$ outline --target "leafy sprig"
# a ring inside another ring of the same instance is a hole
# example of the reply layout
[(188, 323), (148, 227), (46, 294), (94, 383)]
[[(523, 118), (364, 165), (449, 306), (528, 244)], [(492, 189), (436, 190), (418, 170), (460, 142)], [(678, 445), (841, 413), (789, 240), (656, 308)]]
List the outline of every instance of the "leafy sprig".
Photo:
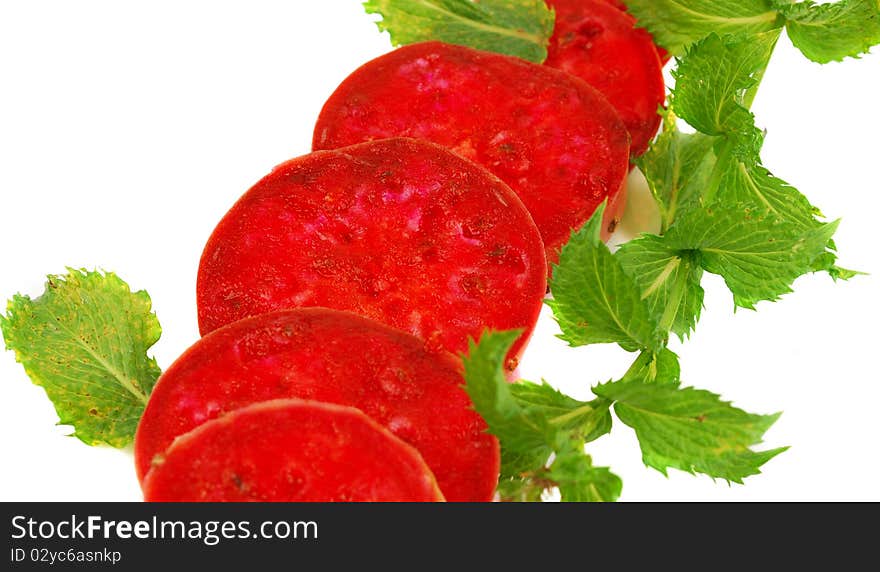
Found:
[[(613, 411), (620, 421), (635, 430), (645, 464), (664, 473), (670, 468), (740, 483), (785, 449), (754, 450), (779, 415), (754, 415), (737, 408), (711, 393), (681, 385), (678, 357), (666, 347), (671, 333), (684, 339), (696, 328), (703, 306), (702, 276), (707, 272), (722, 276), (737, 306), (754, 310), (761, 301), (777, 301), (804, 274), (824, 270), (836, 279), (852, 277), (855, 273), (837, 266), (833, 236), (839, 221), (824, 221), (820, 212), (792, 185), (770, 173), (761, 158), (764, 135), (750, 109), (783, 27), (806, 57), (822, 62), (857, 56), (880, 41), (877, 25), (880, 3), (856, 0), (827, 5), (764, 0), (629, 0), (629, 9), (660, 43), (678, 57), (662, 131), (648, 152), (638, 160), (661, 213), (661, 233), (641, 235), (612, 253), (598, 238), (602, 207), (584, 227), (573, 234), (552, 274), (550, 306), (560, 327), (562, 339), (573, 346), (612, 342), (638, 355), (622, 379), (593, 387), (597, 400), (589, 404), (590, 410)], [(541, 450), (519, 474), (503, 474), (501, 492), (519, 500), (539, 500), (549, 487), (560, 489), (563, 500), (584, 500), (551, 477), (555, 460), (575, 450), (582, 454), (587, 439), (551, 432)], [(499, 432), (505, 457), (522, 454)], [(482, 384), (472, 364), (467, 373), (469, 389)], [(596, 472), (584, 462), (580, 468), (590, 479)], [(482, 359), (478, 345), (468, 360)], [(497, 336), (484, 337), (483, 343), (497, 343)], [(569, 403), (573, 412), (587, 404)], [(487, 404), (475, 403), (485, 416)], [(687, 132), (681, 129), (682, 120), (691, 126)], [(601, 427), (611, 430), (610, 417)], [(511, 387), (534, 386), (524, 381)], [(490, 432), (497, 431), (489, 415)]]
[(471, 341), (468, 354), (464, 357), (465, 387), (474, 404), (502, 445), (502, 465), (499, 490), (503, 500), (539, 500), (546, 489), (558, 488), (564, 501), (614, 501), (620, 496), (622, 482), (606, 468), (593, 467), (592, 460), (584, 451), (583, 445), (611, 431), (610, 402), (601, 398), (589, 403), (570, 398), (545, 383), (539, 384), (522, 381), (514, 385), (507, 383), (504, 366), (506, 355), (520, 332), (486, 332), (478, 344)]
[(104, 444), (120, 448), (131, 442), (149, 395), (160, 372), (158, 364), (146, 353), (161, 336), (161, 327), (151, 308), (150, 297), (143, 291), (132, 293), (127, 284), (114, 274), (70, 269), (66, 275), (48, 277), (45, 292), (36, 299), (17, 294), (8, 302), (6, 316), (0, 315), (0, 324), (7, 349), (12, 350), (32, 381), (45, 389), (59, 416), (59, 424), (73, 426), (75, 436), (89, 445)]
[(697, 472), (736, 483), (742, 483), (743, 478), (759, 473), (762, 465), (788, 448), (786, 447), (757, 452), (749, 448), (761, 442), (764, 434), (780, 415), (756, 415), (747, 413), (723, 401), (716, 395), (706, 391), (682, 387), (677, 383), (653, 383), (635, 380), (624, 380), (596, 386), (593, 391), (598, 395), (614, 403), (615, 414), (622, 422), (635, 430), (642, 452), (644, 463), (666, 474), (668, 467), (692, 473)]

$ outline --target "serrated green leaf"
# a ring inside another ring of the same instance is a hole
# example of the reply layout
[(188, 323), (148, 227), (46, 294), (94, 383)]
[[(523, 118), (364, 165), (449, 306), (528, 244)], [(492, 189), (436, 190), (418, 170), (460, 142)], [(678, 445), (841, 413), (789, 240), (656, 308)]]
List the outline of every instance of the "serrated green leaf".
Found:
[(786, 29), (793, 44), (808, 58), (819, 63), (825, 63), (842, 60), (847, 57), (855, 57), (868, 52), (871, 47), (880, 43), (880, 2), (876, 0), (842, 0), (834, 3), (817, 4), (811, 1), (794, 3), (779, 1), (775, 2), (777, 8), (786, 18)]
[(721, 154), (715, 168), (719, 174), (716, 178), (717, 186), (714, 196), (715, 201), (730, 204), (751, 204), (758, 208), (766, 209), (775, 217), (789, 222), (804, 230), (814, 229), (823, 224), (816, 219), (818, 211), (803, 194), (783, 180), (774, 176), (759, 163), (758, 150), (737, 152), (734, 146), (730, 152)]
[[(756, 35), (721, 38), (713, 34), (692, 46), (676, 72), (677, 82), (672, 104), (674, 112), (703, 133), (683, 136), (669, 120), (661, 139), (665, 144), (652, 149), (645, 164), (647, 177), (663, 209), (672, 197), (682, 196), (682, 180), (690, 185), (690, 191), (684, 194), (686, 200), (677, 200), (675, 214), (700, 202), (705, 206), (716, 204), (751, 204), (756, 208), (769, 210), (777, 217), (810, 230), (822, 225), (815, 218), (818, 212), (801, 193), (762, 166), (760, 156), (765, 136), (756, 126), (745, 100), (754, 89), (768, 61), (778, 35), (778, 30)], [(692, 179), (685, 179), (678, 171), (689, 173)], [(666, 216), (665, 231), (673, 219)]]
[(475, 409), (487, 423), (490, 432), (499, 439), (502, 454), (501, 479), (518, 479), (523, 475), (543, 468), (552, 453), (552, 444), (556, 433), (539, 410), (523, 407), (515, 397), (511, 385), (505, 377), (505, 360), (510, 348), (521, 332), (517, 331), (503, 332), (486, 331), (477, 344), (470, 339), (468, 354), (463, 357), (465, 389), (471, 398)]
[(515, 400), (522, 408), (530, 408), (544, 411), (548, 418), (568, 413), (587, 404), (570, 397), (545, 382), (539, 383), (520, 382), (508, 385)]
[(476, 410), (487, 423), (490, 432), (498, 438), (507, 455), (516, 457), (516, 462), (507, 461), (506, 467), (515, 467), (516, 473), (537, 467), (523, 467), (523, 459), (536, 459), (542, 456), (546, 459), (552, 452), (548, 445), (552, 437), (545, 418), (522, 407), (515, 399), (504, 373), (505, 358), (510, 348), (521, 332), (517, 331), (499, 332), (486, 331), (477, 344), (469, 339), (469, 352), (463, 357), (465, 386)]
[(820, 270), (826, 270), (834, 281), (842, 280), (845, 281), (861, 275), (867, 275), (867, 273), (848, 269), (833, 265), (827, 266), (823, 264)]
[(545, 467), (552, 453), (552, 448), (546, 445), (539, 445), (527, 450), (511, 450), (502, 443), (501, 448), (501, 457), (500, 482), (505, 481), (528, 479), (529, 476)]
[(751, 207), (739, 205), (697, 210), (683, 214), (664, 238), (670, 248), (700, 250), (699, 262), (706, 271), (722, 276), (734, 296), (736, 306), (752, 309), (759, 300), (776, 301), (781, 295), (791, 292), (791, 284), (797, 277), (813, 271), (813, 262), (824, 253), (827, 244), (837, 227), (837, 222), (826, 224), (806, 233), (798, 226)]
[(548, 472), (548, 478), (554, 482), (558, 488), (563, 502), (615, 502), (619, 497), (622, 491), (622, 481), (607, 468), (601, 467), (594, 467), (590, 456), (584, 453), (583, 446), (576, 441), (570, 441), (567, 446), (561, 447)]
[[(807, 264), (801, 257), (791, 257), (787, 262), (781, 252), (777, 258), (760, 260), (763, 270), (748, 277), (749, 285), (737, 283), (735, 273), (724, 275), (738, 304), (751, 308), (756, 301), (763, 299), (775, 300), (780, 295), (790, 291), (789, 287), (794, 278), (804, 273), (821, 269), (833, 272), (836, 255), (825, 245), (812, 249), (814, 237), (826, 235), (830, 238), (833, 229), (817, 219), (819, 212), (801, 193), (781, 179), (774, 176), (761, 164), (760, 153), (765, 135), (754, 125), (754, 117), (748, 109), (749, 100), (766, 66), (778, 35), (778, 30), (758, 34), (722, 38), (712, 34), (690, 47), (676, 74), (677, 80), (672, 106), (676, 113), (699, 130), (714, 135), (712, 152), (706, 151), (701, 161), (700, 194), (676, 210), (680, 218), (683, 208), (690, 215), (690, 222), (671, 234), (678, 238), (704, 215), (702, 207), (725, 209), (735, 205), (751, 213), (768, 213), (760, 217), (785, 226), (781, 240), (795, 246), (801, 241), (809, 244)], [(729, 259), (722, 260), (710, 255), (701, 259), (702, 267), (714, 272), (722, 271)], [(675, 162), (674, 150), (659, 148), (653, 163)], [(784, 264), (777, 273), (773, 267), (773, 261)], [(767, 277), (765, 288), (752, 288)], [(772, 239), (772, 234), (765, 233), (755, 236)], [(662, 177), (654, 175), (655, 179), (663, 183)], [(709, 224), (706, 219), (697, 225)], [(753, 221), (748, 228), (756, 229)]]
[[(478, 343), (470, 342), (468, 355), (463, 356), (465, 387), (477, 411), (485, 420), (491, 433), (498, 437), (501, 445), (502, 462), (499, 492), (503, 500), (537, 501), (545, 489), (556, 486), (556, 482), (550, 478), (547, 463), (553, 453), (559, 458), (559, 453), (577, 442), (582, 449), (585, 443), (609, 432), (611, 427), (610, 402), (600, 397), (589, 403), (576, 400), (567, 396), (545, 383), (537, 384), (526, 382), (508, 383), (504, 375), (504, 363), (511, 344), (518, 338), (519, 332), (485, 332)], [(591, 469), (596, 478), (605, 479), (595, 485), (603, 491), (607, 490), (605, 472)], [(578, 480), (572, 475), (566, 475), (572, 486), (586, 486), (587, 474)]]
[(606, 400), (596, 399), (590, 402), (584, 402), (571, 398), (546, 383), (538, 384), (521, 381), (509, 386), (514, 398), (520, 406), (531, 414), (542, 416), (554, 430), (576, 438), (582, 442), (590, 442), (610, 432), (612, 424), (610, 405)]
[(593, 391), (598, 395), (615, 402), (614, 410), (620, 420), (635, 430), (642, 452), (644, 463), (666, 474), (668, 467), (692, 473), (697, 472), (740, 484), (744, 478), (759, 473), (762, 465), (786, 449), (781, 448), (757, 452), (750, 448), (761, 442), (764, 434), (780, 415), (752, 415), (723, 401), (718, 396), (707, 391), (681, 387), (675, 384), (642, 383), (637, 381), (620, 381), (597, 386)]
[(73, 426), (75, 436), (89, 445), (103, 444), (121, 448), (131, 442), (148, 397), (161, 370), (147, 352), (161, 336), (161, 329), (146, 291), (132, 293), (127, 284), (114, 274), (68, 269), (68, 275), (49, 276), (45, 292), (37, 299), (17, 294), (8, 302), (6, 317), (0, 316), (0, 325), (7, 348), (13, 351), (33, 383), (43, 387), (55, 407), (61, 424)]
[(593, 466), (591, 457), (583, 452), (583, 443), (576, 440), (568, 440), (558, 443), (556, 456), (550, 467), (515, 478), (502, 478), (499, 483), (498, 492), (502, 502), (539, 502), (547, 489), (558, 488), (562, 502), (615, 502), (622, 492), (622, 481), (607, 468)]
[(816, 255), (812, 262), (810, 271), (827, 271), (835, 280), (839, 277), (851, 278), (854, 274), (835, 265), (837, 257), (831, 236), (836, 228), (836, 222), (830, 226), (816, 218), (822, 214), (803, 194), (783, 180), (770, 173), (760, 162), (760, 149), (763, 143), (763, 134), (758, 133), (745, 143), (739, 135), (730, 135), (718, 154), (713, 176), (714, 187), (707, 189), (708, 196), (704, 198), (706, 204), (730, 204), (750, 205), (754, 209), (767, 212), (773, 217), (800, 231), (805, 241), (811, 241), (813, 237), (827, 236), (828, 240), (822, 252)]
[(363, 3), (367, 13), (380, 14), (383, 18), (376, 23), (380, 30), (389, 32), (392, 44), (396, 46), (432, 40), (436, 40), (519, 57), (541, 64), (547, 57), (547, 46), (553, 33), (555, 18), (554, 12), (548, 8), (543, 0), (481, 0), (477, 2), (470, 0), (369, 0)]
[(779, 29), (746, 36), (721, 37), (713, 32), (689, 48), (686, 57), (682, 58), (673, 74), (677, 81), (673, 95), (673, 106), (676, 114), (699, 131), (707, 135), (742, 134), (754, 129), (754, 118), (744, 101), (747, 91), (756, 86), (767, 65), (779, 36)]
[(547, 301), (562, 331), (560, 337), (572, 346), (579, 346), (598, 343), (617, 343), (629, 351), (644, 349), (659, 349), (662, 345), (661, 332), (646, 302), (642, 301), (640, 288), (599, 238), (604, 210), (603, 204), (582, 229), (575, 232), (561, 251), (559, 264), (554, 268), (551, 283), (552, 300)]
[(662, 235), (674, 221), (679, 208), (684, 208), (698, 200), (702, 195), (714, 170), (715, 158), (713, 148), (719, 138), (701, 133), (684, 134), (676, 127), (676, 118), (670, 109), (666, 115), (663, 131), (647, 152), (637, 159), (637, 164), (646, 178), (649, 188), (660, 210)]
[(780, 28), (785, 21), (776, 11), (769, 0), (626, 0), (627, 9), (637, 18), (639, 26), (647, 29), (654, 37), (658, 44), (674, 55), (679, 56), (684, 54), (686, 46), (703, 38), (712, 32), (720, 35), (735, 34), (750, 34)]
[(545, 383), (539, 384), (522, 381), (512, 384), (507, 381), (504, 372), (504, 359), (519, 332), (485, 332), (478, 344), (471, 341), (467, 356), (463, 356), (464, 364), (465, 388), (470, 396), (476, 410), (485, 420), (491, 433), (498, 437), (502, 451), (502, 478), (513, 477), (544, 468), (560, 435), (585, 441), (591, 441), (609, 432), (611, 428), (610, 403), (600, 399), (587, 403), (569, 397)]
[(501, 502), (541, 502), (544, 491), (551, 485), (551, 483), (532, 477), (520, 477), (502, 478), (499, 482), (497, 489), (498, 494)]
[(687, 337), (695, 327), (702, 309), (704, 292), (700, 284), (703, 272), (697, 253), (691, 250), (677, 250), (670, 247), (667, 240), (663, 237), (652, 235), (644, 235), (624, 244), (615, 255), (625, 270), (639, 284), (642, 299), (646, 301), (655, 317), (663, 330), (673, 332), (682, 338)]

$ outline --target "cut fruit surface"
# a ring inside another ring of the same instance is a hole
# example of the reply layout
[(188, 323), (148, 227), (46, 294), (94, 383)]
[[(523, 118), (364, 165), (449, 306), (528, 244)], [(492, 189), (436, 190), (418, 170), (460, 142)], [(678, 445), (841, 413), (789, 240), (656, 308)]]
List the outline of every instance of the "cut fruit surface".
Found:
[(356, 407), (401, 439), (417, 448), (435, 475), (448, 501), (491, 501), (499, 474), (500, 456), (497, 439), (486, 432), (487, 427), (462, 387), (463, 381), (459, 361), (447, 353), (427, 351), (422, 341), (398, 330), (346, 312), (317, 308), (275, 312), (246, 319), (212, 332), (194, 344), (158, 379), (136, 433), (135, 460), (140, 480), (149, 472), (152, 460), (165, 451), (176, 438), (211, 420), (252, 403), (281, 398), (300, 398)]
[(313, 149), (330, 149), (385, 137), (402, 136), (434, 141), (482, 165), (508, 184), (517, 194), (533, 218), (544, 241), (549, 262), (556, 262), (561, 246), (568, 241), (572, 231), (581, 227), (604, 199), (609, 201), (607, 224), (614, 215), (613, 206), (624, 185), (629, 166), (629, 134), (614, 108), (601, 94), (582, 80), (563, 72), (516, 58), (438, 42), (426, 42), (403, 47), (363, 65), (343, 81), (326, 103), (315, 126)]
[(511, 361), (520, 354), (537, 321), (546, 289), (546, 262), (538, 229), (514, 193), (487, 170), (429, 142), (398, 138), (310, 154), (284, 163), (250, 189), (223, 218), (208, 241), (200, 262), (197, 289), (199, 323), (202, 335), (245, 317), (282, 309), (317, 306), (350, 311), (413, 334), (433, 346), (457, 354), (466, 350), (468, 337), (476, 338), (487, 328), (500, 330), (523, 329), (523, 334), (510, 353)]
[(144, 499), (153, 502), (233, 502), (250, 501), (293, 502), (375, 502), (384, 501), (431, 502), (444, 500), (432, 474), (416, 450), (399, 439), (354, 408), (299, 400), (277, 400), (252, 405), (206, 423), (176, 440), (157, 462), (144, 482)]
[(645, 152), (656, 134), (662, 120), (657, 111), (665, 102), (665, 88), (661, 62), (652, 38), (646, 30), (635, 27), (636, 19), (606, 0), (549, 0), (548, 4), (556, 10), (556, 22), (553, 36), (548, 47), (548, 56), (545, 64), (581, 78), (601, 92), (616, 109), (632, 136), (632, 155), (637, 156)]

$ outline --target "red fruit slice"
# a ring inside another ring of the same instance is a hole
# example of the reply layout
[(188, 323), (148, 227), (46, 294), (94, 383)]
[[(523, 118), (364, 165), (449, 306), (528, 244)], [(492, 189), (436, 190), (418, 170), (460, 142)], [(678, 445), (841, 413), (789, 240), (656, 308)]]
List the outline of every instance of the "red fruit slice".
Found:
[(429, 469), (415, 449), (397, 438), (355, 408), (298, 400), (275, 400), (252, 405), (203, 424), (175, 441), (149, 473), (144, 483), (144, 499), (153, 502), (230, 502), (253, 501), (291, 502), (378, 501), (442, 501), (443, 497)]
[(608, 199), (607, 223), (617, 215), (614, 208), (629, 168), (629, 137), (615, 110), (600, 93), (576, 78), (556, 70), (511, 57), (435, 42), (427, 42), (403, 47), (369, 62), (350, 75), (327, 101), (317, 121), (313, 142), (314, 149), (327, 149), (390, 136), (405, 136), (434, 141), (488, 168), (515, 191), (533, 217), (546, 246), (548, 262), (556, 262), (561, 246), (568, 240), (573, 229), (580, 228), (603, 200)]
[(175, 438), (209, 420), (252, 403), (281, 398), (295, 397), (356, 407), (420, 451), (449, 501), (491, 501), (498, 479), (500, 457), (497, 439), (486, 432), (487, 427), (463, 389), (459, 362), (450, 354), (427, 352), (421, 340), (368, 319), (341, 311), (313, 308), (277, 312), (249, 318), (212, 332), (190, 347), (158, 380), (138, 428), (135, 441), (135, 460), (139, 479), (149, 472), (152, 458), (166, 450)]
[(511, 358), (518, 356), (536, 323), (546, 290), (546, 265), (539, 233), (525, 209), (512, 191), (488, 171), (438, 146), (423, 141), (396, 139), (362, 144), (339, 150), (315, 153), (284, 163), (250, 189), (229, 211), (211, 235), (200, 261), (197, 289), (199, 323), (202, 334), (242, 318), (280, 309), (319, 306), (351, 311), (414, 334), (432, 345), (456, 354), (466, 350), (468, 337), (478, 338), (485, 328), (504, 330), (521, 328), (525, 331), (511, 352)]
[[(668, 62), (671, 57), (669, 53), (662, 47), (655, 43), (655, 47), (657, 51), (660, 58), (662, 64), (664, 65)], [(604, 0), (614, 6), (620, 10), (626, 12), (628, 11), (626, 4), (621, 0)]]
[(557, 11), (555, 29), (549, 45), (545, 65), (559, 69), (581, 78), (601, 92), (616, 109), (632, 136), (632, 155), (637, 156), (645, 152), (659, 127), (661, 119), (656, 111), (665, 101), (665, 87), (661, 63), (651, 36), (646, 30), (634, 27), (636, 21), (631, 15), (616, 8), (605, 0), (551, 0), (547, 3)]

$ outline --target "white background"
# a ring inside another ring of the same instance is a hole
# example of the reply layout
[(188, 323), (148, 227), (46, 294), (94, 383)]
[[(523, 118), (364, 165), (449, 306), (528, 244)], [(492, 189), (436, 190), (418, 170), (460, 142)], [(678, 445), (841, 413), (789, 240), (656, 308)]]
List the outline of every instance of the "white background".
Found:
[[(215, 224), (240, 194), (278, 163), (309, 151), (313, 124), (324, 100), (344, 77), (362, 63), (391, 49), (355, 0), (295, 1), (8, 1), (3, 0), (0, 15), (0, 300), (19, 292), (39, 296), (46, 273), (63, 273), (66, 265), (114, 270), (136, 289), (148, 289), (165, 332), (153, 352), (164, 369), (197, 337), (195, 281), (200, 252)], [(880, 270), (876, 224), (880, 193), (876, 172), (880, 151), (880, 54), (823, 67), (806, 61), (783, 37), (755, 104), (759, 124), (769, 130), (764, 156), (769, 168), (801, 189), (829, 218), (844, 218), (837, 239), (843, 265), (874, 274), (836, 285), (826, 275), (805, 276), (782, 302), (734, 314), (730, 295), (715, 277), (707, 278), (706, 310), (691, 341), (672, 346), (681, 356), (685, 383), (718, 392), (749, 411), (786, 413), (767, 435), (766, 447), (790, 445), (791, 450), (770, 462), (763, 473), (738, 486), (672, 471), (669, 478), (642, 465), (634, 433), (623, 425), (589, 448), (597, 464), (610, 466), (624, 480), (623, 500), (880, 500), (878, 447)], [(32, 385), (10, 351), (0, 353), (0, 500), (139, 500), (140, 494), (130, 452), (88, 447), (66, 435), (42, 389)], [(544, 314), (521, 369), (528, 379), (543, 377), (577, 396), (588, 397), (590, 385), (622, 375), (632, 357), (613, 346), (570, 349), (554, 338), (554, 323)]]

